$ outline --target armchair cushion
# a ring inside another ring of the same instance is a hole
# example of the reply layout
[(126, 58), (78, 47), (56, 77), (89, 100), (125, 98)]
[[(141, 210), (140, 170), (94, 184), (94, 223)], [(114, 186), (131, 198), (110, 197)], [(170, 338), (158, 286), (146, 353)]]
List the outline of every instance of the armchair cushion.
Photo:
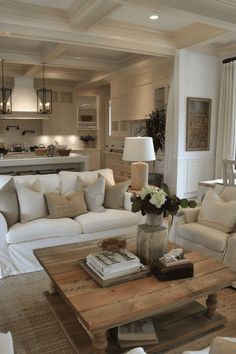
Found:
[(198, 218), (198, 223), (224, 232), (229, 233), (234, 231), (236, 226), (236, 201), (225, 201), (221, 196), (216, 194), (213, 190), (209, 190), (206, 194), (203, 201)]
[(221, 337), (216, 337), (215, 339), (214, 337), (212, 344), (211, 343), (209, 354), (235, 354), (236, 352), (236, 343)]
[(216, 229), (214, 229), (208, 226), (199, 224), (200, 223), (187, 223), (189, 224), (183, 223), (185, 224), (176, 224), (176, 230), (178, 234), (180, 236), (197, 244), (199, 244), (207, 248), (215, 251), (220, 252), (224, 251), (224, 250), (226, 246), (227, 239), (229, 235), (228, 234)]

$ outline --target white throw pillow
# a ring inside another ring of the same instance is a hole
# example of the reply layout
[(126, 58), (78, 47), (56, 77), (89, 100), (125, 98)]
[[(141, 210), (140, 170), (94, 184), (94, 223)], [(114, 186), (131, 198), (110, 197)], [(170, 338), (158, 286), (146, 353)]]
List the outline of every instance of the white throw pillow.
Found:
[(210, 347), (210, 349), (209, 354), (235, 354), (236, 352), (236, 343), (229, 340), (227, 340), (221, 337), (217, 337), (215, 338), (214, 338)]
[(105, 209), (102, 205), (104, 201), (105, 193), (105, 177), (101, 175), (100, 175), (95, 182), (87, 186), (86, 186), (82, 180), (79, 176), (77, 176), (76, 189), (78, 190), (83, 189), (84, 191), (85, 199), (88, 210), (96, 212), (103, 212), (106, 210)]
[(6, 220), (8, 227), (10, 227), (15, 224), (19, 221), (19, 208), (17, 195), (13, 178), (11, 178), (0, 190), (0, 212), (2, 213)]
[(198, 223), (214, 228), (227, 233), (233, 232), (236, 228), (236, 201), (224, 201), (222, 197), (216, 194), (213, 190), (208, 190), (203, 200), (198, 219)]
[(25, 223), (33, 220), (46, 217), (48, 214), (43, 188), (38, 178), (33, 184), (29, 185), (25, 185), (19, 182), (15, 182), (19, 202), (20, 210), (20, 219), (21, 223)]

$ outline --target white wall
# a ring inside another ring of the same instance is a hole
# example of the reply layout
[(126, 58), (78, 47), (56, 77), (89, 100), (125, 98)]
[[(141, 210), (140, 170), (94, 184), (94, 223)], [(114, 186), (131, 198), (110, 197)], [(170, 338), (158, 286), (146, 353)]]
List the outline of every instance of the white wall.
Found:
[[(178, 52), (177, 68), (178, 72), (177, 78), (178, 82), (175, 87), (174, 98), (175, 96), (175, 113), (178, 124), (178, 138), (176, 143), (176, 157), (176, 173), (177, 177), (176, 192), (179, 197), (190, 197), (196, 195), (199, 181), (202, 180), (214, 179), (215, 154), (216, 148), (216, 138), (218, 102), (220, 79), (220, 61), (218, 57), (200, 53), (194, 52), (185, 49)], [(211, 105), (210, 149), (209, 151), (186, 151), (186, 109), (187, 97), (208, 98), (212, 100)]]

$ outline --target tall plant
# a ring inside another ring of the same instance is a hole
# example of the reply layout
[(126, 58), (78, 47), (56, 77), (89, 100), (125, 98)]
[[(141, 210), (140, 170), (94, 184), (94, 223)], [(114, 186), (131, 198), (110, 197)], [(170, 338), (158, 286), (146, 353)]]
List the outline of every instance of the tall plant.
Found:
[(156, 154), (158, 150), (159, 149), (163, 151), (165, 150), (165, 134), (166, 112), (166, 106), (165, 106), (161, 109), (157, 109), (148, 114), (146, 117), (145, 127), (140, 128), (137, 134), (142, 134), (140, 135), (145, 136), (152, 137), (154, 146), (154, 150)]

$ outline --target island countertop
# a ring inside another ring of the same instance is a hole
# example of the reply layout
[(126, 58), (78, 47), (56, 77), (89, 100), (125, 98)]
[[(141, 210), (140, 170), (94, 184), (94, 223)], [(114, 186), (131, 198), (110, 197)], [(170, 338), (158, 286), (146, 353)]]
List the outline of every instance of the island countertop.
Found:
[(76, 168), (76, 170), (81, 171), (88, 170), (88, 158), (90, 157), (74, 153), (71, 153), (70, 156), (58, 156), (54, 157), (42, 156), (37, 156), (31, 153), (24, 153), (22, 154), (16, 154), (18, 155), (13, 154), (8, 156), (7, 155), (2, 159), (0, 159), (0, 172), (6, 172), (9, 168), (13, 171), (23, 171), (26, 167), (36, 171), (37, 169), (41, 170), (51, 168), (55, 168), (63, 169), (63, 166)]

